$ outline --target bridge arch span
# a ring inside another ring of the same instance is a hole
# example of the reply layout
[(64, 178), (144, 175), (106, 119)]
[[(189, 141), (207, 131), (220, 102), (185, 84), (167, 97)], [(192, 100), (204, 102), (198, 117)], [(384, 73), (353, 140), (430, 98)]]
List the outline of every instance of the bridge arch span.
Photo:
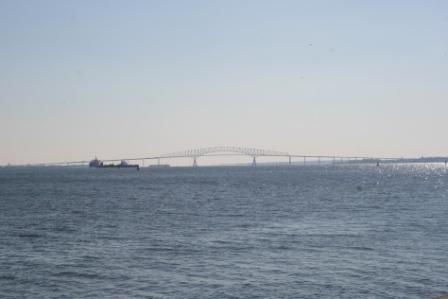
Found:
[(161, 155), (161, 157), (167, 158), (172, 157), (188, 157), (195, 158), (212, 154), (225, 153), (235, 153), (247, 156), (253, 157), (253, 158), (261, 156), (290, 156), (289, 153), (285, 152), (252, 148), (245, 147), (231, 146), (215, 146), (213, 147), (208, 147), (188, 150), (182, 151)]

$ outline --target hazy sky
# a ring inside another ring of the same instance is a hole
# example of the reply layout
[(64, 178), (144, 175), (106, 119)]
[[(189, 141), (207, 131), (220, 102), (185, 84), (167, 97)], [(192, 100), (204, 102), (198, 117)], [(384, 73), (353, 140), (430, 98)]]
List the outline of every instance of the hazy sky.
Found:
[(392, 156), (448, 155), (448, 1), (144, 1), (37, 1), (0, 0), (0, 164), (29, 162), (88, 159), (96, 155), (102, 158), (149, 155), (205, 146), (238, 145), (285, 151), (298, 154), (334, 154)]

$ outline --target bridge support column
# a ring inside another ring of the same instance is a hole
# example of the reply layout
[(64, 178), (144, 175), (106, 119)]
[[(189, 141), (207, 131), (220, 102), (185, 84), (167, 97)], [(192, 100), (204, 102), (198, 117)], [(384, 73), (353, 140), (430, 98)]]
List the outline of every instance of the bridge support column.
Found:
[(255, 156), (253, 157), (252, 166), (256, 166), (257, 165), (256, 161), (256, 157)]
[(318, 157), (318, 165), (321, 165), (321, 157)]
[(292, 163), (291, 159), (291, 156), (288, 156), (288, 163), (290, 167)]
[(303, 157), (303, 164), (305, 167), (306, 163), (306, 157)]
[(198, 167), (197, 161), (196, 157), (193, 157), (193, 167)]

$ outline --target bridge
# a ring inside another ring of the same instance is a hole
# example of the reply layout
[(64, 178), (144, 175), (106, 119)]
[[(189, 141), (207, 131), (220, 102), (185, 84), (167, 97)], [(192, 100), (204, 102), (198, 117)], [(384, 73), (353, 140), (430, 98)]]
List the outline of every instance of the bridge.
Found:
[(243, 156), (247, 156), (252, 158), (252, 165), (255, 166), (256, 164), (256, 158), (261, 156), (282, 157), (289, 157), (290, 155), (286, 152), (258, 149), (254, 148), (250, 148), (231, 146), (217, 146), (213, 147), (209, 147), (196, 149), (177, 152), (162, 155), (158, 158), (193, 158), (193, 167), (198, 167), (197, 158), (203, 156), (220, 156), (229, 155), (225, 153), (231, 153), (234, 155)]
[[(193, 167), (198, 167), (198, 159), (201, 157), (213, 157), (236, 156), (246, 156), (250, 158), (252, 167), (257, 165), (257, 159), (263, 157), (276, 157), (286, 159), (287, 165), (292, 165), (292, 163), (300, 162), (304, 165), (306, 165), (308, 161), (313, 161), (313, 163), (321, 164), (321, 161), (330, 161), (333, 163), (342, 163), (355, 162), (353, 161), (376, 163), (381, 161), (394, 160), (400, 160), (396, 158), (375, 157), (357, 156), (323, 155), (309, 155), (291, 154), (287, 152), (236, 146), (214, 146), (187, 150), (152, 156), (112, 159), (106, 159), (101, 161), (105, 162), (134, 161), (141, 162), (142, 165), (145, 165), (145, 161), (156, 161), (159, 166), (162, 160), (168, 160), (183, 158), (191, 158)], [(85, 160), (84, 161), (64, 162), (43, 163), (35, 164), (32, 166), (72, 165), (86, 165), (91, 161)]]

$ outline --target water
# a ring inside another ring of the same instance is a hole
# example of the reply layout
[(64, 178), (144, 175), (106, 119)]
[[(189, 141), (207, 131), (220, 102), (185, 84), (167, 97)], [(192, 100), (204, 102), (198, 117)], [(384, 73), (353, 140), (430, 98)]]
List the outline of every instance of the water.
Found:
[(180, 168), (151, 170), (50, 168), (0, 168), (0, 298), (376, 298), (431, 298), (448, 292), (448, 174), (442, 166), (383, 166), (379, 169), (371, 166), (309, 166), (305, 167), (276, 167)]

